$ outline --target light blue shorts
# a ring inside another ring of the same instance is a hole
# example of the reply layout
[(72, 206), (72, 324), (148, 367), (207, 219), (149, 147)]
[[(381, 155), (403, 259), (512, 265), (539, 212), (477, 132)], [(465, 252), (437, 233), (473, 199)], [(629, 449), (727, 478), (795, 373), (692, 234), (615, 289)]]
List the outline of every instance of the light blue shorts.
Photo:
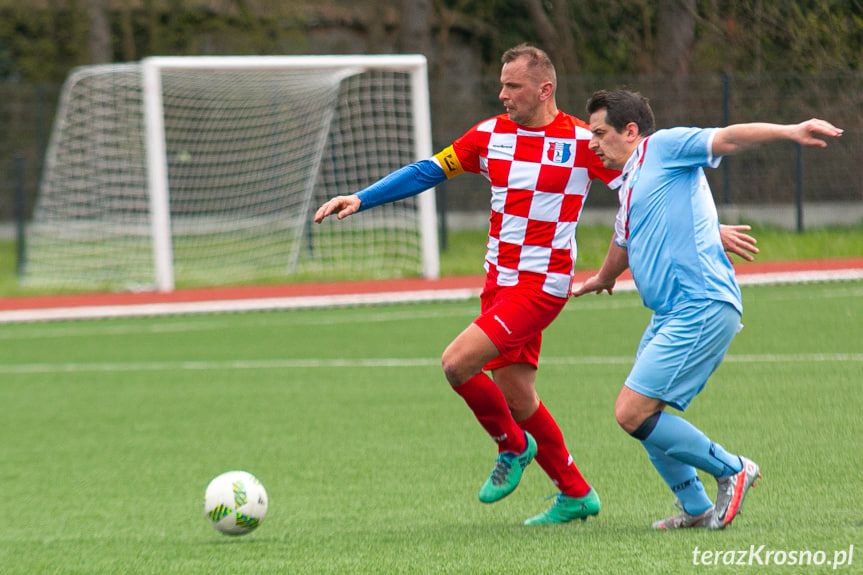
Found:
[(633, 367), (625, 382), (625, 386), (645, 396), (660, 399), (678, 410), (684, 411), (697, 394), (703, 389), (709, 377), (721, 363), (734, 336), (743, 327), (740, 323), (741, 315), (731, 304), (722, 301), (700, 300), (666, 314), (653, 316), (642, 337)]

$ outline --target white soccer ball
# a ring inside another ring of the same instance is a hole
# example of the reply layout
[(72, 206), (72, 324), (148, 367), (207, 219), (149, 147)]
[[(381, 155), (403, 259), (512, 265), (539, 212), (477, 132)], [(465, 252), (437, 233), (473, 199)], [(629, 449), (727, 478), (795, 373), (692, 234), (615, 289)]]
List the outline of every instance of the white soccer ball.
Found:
[(228, 535), (244, 535), (256, 529), (264, 519), (268, 508), (268, 499), (264, 486), (254, 475), (246, 471), (234, 470), (219, 475), (210, 482), (205, 492), (205, 514), (212, 526), (217, 530)]

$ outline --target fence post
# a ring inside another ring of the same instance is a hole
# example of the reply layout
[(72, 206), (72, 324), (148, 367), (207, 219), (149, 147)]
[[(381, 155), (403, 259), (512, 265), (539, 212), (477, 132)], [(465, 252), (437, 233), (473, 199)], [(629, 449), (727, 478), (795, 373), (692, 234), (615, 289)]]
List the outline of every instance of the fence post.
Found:
[(14, 213), (16, 224), (16, 273), (19, 278), (23, 275), (26, 254), (25, 245), (26, 238), (25, 233), (25, 161), (23, 156), (19, 155), (14, 159), (16, 181), (14, 199)]
[(437, 211), (439, 219), (439, 250), (443, 252), (447, 251), (448, 245), (448, 233), (447, 210), (447, 198), (446, 181), (436, 186)]
[[(723, 126), (728, 126), (730, 123), (730, 78), (728, 73), (722, 73), (723, 101)], [(722, 163), (723, 175), (723, 204), (730, 204), (730, 169), (729, 158), (724, 158)]]
[(795, 194), (797, 233), (802, 234), (804, 230), (803, 213), (803, 190), (802, 175), (803, 171), (802, 164), (802, 145), (796, 142), (796, 179)]

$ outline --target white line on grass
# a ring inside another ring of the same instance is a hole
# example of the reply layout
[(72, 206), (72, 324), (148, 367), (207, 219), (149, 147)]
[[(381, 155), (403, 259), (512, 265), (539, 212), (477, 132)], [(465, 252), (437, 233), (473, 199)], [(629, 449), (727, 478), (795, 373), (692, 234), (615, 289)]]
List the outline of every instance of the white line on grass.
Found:
[[(795, 363), (818, 362), (852, 362), (863, 361), (863, 354), (819, 353), (810, 353), (808, 354), (753, 354), (727, 355), (723, 362), (738, 363)], [(633, 357), (610, 356), (606, 357), (542, 357), (539, 364), (559, 365), (608, 364), (630, 363), (634, 361)]]
[[(402, 368), (431, 367), (440, 368), (439, 358), (386, 358), (364, 359), (338, 358), (331, 359), (319, 358), (303, 359), (241, 360), (215, 361), (170, 361), (124, 362), (0, 364), (0, 374), (24, 374), (102, 372), (169, 371), (243, 370), (321, 368)], [(728, 355), (724, 361), (734, 363), (796, 363), (819, 362), (863, 362), (863, 354), (815, 354), (804, 354)], [(629, 364), (633, 359), (628, 356), (589, 356), (585, 357), (546, 357), (541, 360), (541, 365), (590, 365)]]
[(413, 310), (349, 313), (344, 311), (318, 312), (314, 315), (306, 315), (269, 313), (256, 316), (246, 315), (239, 316), (229, 315), (221, 319), (190, 318), (186, 320), (176, 318), (157, 320), (150, 318), (146, 321), (137, 320), (133, 323), (88, 323), (76, 322), (50, 325), (40, 324), (23, 325), (0, 332), (0, 340), (42, 339), (87, 336), (174, 333), (246, 328), (336, 325), (362, 323), (376, 323), (457, 317), (473, 318), (479, 313), (479, 306), (465, 306), (453, 309)]
[(369, 293), (322, 296), (283, 297), (141, 304), (68, 307), (62, 308), (26, 309), (0, 311), (0, 324), (42, 321), (57, 321), (91, 319), (105, 319), (127, 317), (151, 317), (160, 316), (304, 309), (315, 309), (399, 303), (413, 303), (469, 300), (478, 296), (480, 290), (468, 289), (424, 290), (402, 292)]
[(69, 363), (55, 364), (43, 363), (12, 365), (8, 364), (0, 364), (0, 373), (11, 374), (46, 373), (107, 372), (162, 371), (248, 370), (269, 369), (385, 367), (413, 367), (440, 366), (440, 360), (422, 359), (412, 359), (384, 358), (382, 359), (319, 359), (273, 360), (199, 361), (172, 361), (88, 363)]
[[(154, 318), (136, 319), (129, 323), (82, 322), (23, 324), (0, 331), (0, 340), (44, 339), (112, 335), (128, 335), (214, 331), (225, 329), (295, 326), (311, 326), (408, 321), (462, 317), (468, 322), (479, 314), (479, 301), (470, 303), (452, 304), (456, 307), (428, 309), (420, 308), (390, 311), (382, 308), (373, 311), (340, 309), (317, 311), (313, 314), (303, 313), (281, 313), (273, 312), (254, 315), (226, 315), (216, 318), (185, 316), (158, 319)], [(641, 300), (630, 298), (626, 299), (599, 298), (595, 299), (574, 301), (564, 308), (564, 312), (589, 312), (617, 309), (642, 307)]]
[(863, 354), (820, 353), (813, 353), (809, 354), (775, 354), (753, 355), (727, 355), (724, 361), (736, 363), (776, 363), (793, 362), (797, 363), (802, 362), (852, 362), (863, 361)]

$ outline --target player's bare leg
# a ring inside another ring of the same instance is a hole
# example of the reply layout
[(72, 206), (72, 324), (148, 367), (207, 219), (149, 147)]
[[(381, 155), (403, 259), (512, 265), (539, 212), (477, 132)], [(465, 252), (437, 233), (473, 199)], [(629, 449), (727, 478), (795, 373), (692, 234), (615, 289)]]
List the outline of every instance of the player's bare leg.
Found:
[(536, 369), (533, 365), (525, 363), (516, 363), (493, 370), (492, 375), (494, 381), (500, 389), (504, 396), (515, 421), (520, 422), (528, 419), (536, 412), (540, 405), (540, 400), (535, 390)]
[(500, 354), (491, 339), (475, 324), (471, 323), (448, 345), (442, 356), (442, 365), (444, 373), (451, 386), (456, 387), (465, 383), (476, 374), (480, 372), (487, 363)]

